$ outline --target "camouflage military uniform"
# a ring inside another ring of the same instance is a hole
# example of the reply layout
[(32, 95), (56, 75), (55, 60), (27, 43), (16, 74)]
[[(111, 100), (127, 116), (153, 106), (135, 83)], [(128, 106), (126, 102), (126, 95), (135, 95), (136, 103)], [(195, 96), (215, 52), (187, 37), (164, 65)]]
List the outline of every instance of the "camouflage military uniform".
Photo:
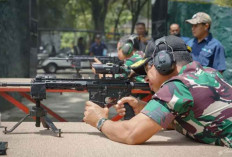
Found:
[[(126, 70), (129, 74), (130, 72), (130, 66), (138, 61), (142, 60), (144, 56), (144, 52), (142, 51), (136, 51), (130, 58), (125, 60), (124, 67), (125, 65), (125, 72)], [(136, 76), (135, 79), (136, 82), (145, 82), (145, 81), (143, 76)], [(128, 74), (127, 73), (123, 73), (123, 74), (116, 75), (116, 77), (128, 77)]]
[(176, 76), (165, 82), (157, 93), (153, 96), (153, 100), (150, 101), (141, 112), (150, 117), (165, 129), (174, 119), (175, 130), (199, 142), (232, 147), (232, 87), (224, 81), (221, 74), (211, 68), (202, 67), (198, 62), (192, 62), (182, 68), (178, 76)]

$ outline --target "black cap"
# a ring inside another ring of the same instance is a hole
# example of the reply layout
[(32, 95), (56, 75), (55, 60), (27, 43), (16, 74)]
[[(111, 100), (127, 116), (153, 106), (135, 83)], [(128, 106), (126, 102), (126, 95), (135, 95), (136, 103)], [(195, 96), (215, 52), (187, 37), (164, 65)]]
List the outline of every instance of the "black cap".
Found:
[(151, 57), (155, 49), (156, 45), (154, 40), (149, 40), (145, 49), (145, 53), (144, 51), (145, 55), (144, 59), (145, 58)]
[[(168, 35), (170, 36), (165, 36), (154, 41), (150, 41), (147, 46), (145, 50), (145, 56), (143, 60), (137, 62), (132, 65), (131, 64), (131, 68), (136, 74), (141, 75), (146, 75), (146, 73), (144, 67), (147, 63), (153, 59), (153, 55), (158, 52), (162, 50), (166, 50), (170, 52), (173, 51), (173, 52), (178, 51), (191, 51), (190, 49), (181, 38), (173, 35)], [(163, 43), (161, 42), (164, 41)], [(168, 45), (170, 46), (167, 46)]]

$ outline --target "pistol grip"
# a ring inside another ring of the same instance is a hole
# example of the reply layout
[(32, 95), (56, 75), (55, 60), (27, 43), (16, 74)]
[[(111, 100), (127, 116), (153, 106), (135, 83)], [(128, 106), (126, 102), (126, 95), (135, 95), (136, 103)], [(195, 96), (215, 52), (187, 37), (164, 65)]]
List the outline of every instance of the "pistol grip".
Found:
[(126, 113), (124, 117), (124, 120), (128, 120), (135, 116), (135, 114), (133, 108), (127, 103), (125, 103), (124, 106), (126, 110), (125, 113)]

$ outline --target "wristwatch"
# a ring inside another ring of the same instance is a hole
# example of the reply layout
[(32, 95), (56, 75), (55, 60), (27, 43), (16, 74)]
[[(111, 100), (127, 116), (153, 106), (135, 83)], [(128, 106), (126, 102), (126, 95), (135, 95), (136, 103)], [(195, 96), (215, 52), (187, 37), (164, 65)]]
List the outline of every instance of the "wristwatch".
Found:
[(109, 119), (105, 118), (102, 118), (98, 121), (97, 126), (97, 128), (100, 132), (101, 130), (101, 129), (105, 121)]

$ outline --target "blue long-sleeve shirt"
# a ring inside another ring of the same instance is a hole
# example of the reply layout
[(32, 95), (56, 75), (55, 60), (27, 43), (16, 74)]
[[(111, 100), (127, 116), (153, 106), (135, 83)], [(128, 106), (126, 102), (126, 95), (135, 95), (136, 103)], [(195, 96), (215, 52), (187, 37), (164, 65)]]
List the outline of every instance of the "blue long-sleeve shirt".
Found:
[(224, 48), (220, 42), (217, 39), (213, 38), (212, 34), (210, 32), (209, 35), (199, 43), (198, 42), (197, 38), (194, 38), (188, 41), (187, 44), (189, 46), (192, 48), (192, 54), (191, 52), (194, 61), (198, 61), (203, 66), (211, 67), (219, 71), (223, 71), (226, 69), (225, 58), (225, 52)]

